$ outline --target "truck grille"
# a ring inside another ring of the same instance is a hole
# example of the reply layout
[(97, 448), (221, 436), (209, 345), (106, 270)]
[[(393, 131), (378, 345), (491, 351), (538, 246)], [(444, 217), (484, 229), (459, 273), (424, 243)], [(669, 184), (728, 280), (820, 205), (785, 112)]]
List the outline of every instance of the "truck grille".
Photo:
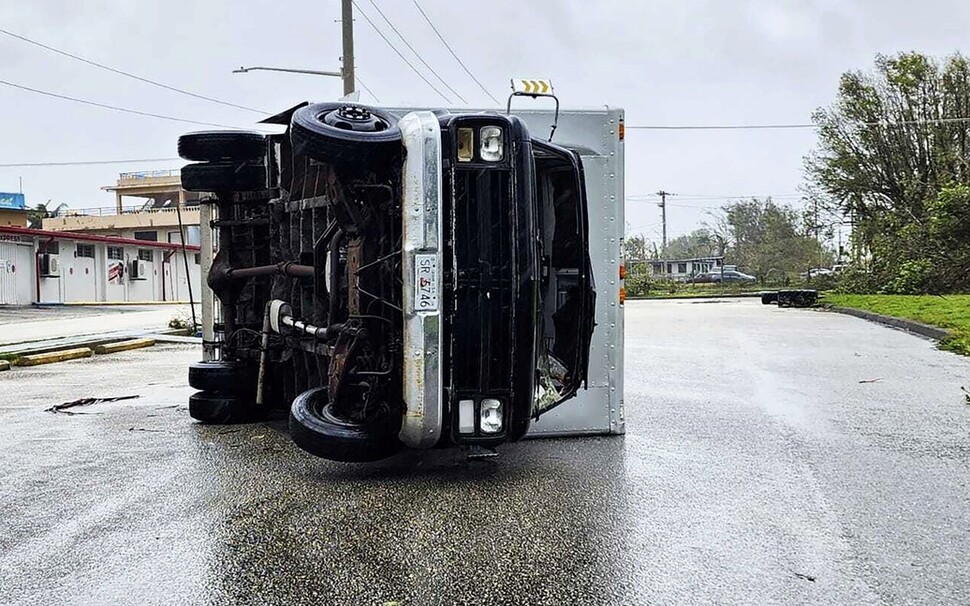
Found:
[(453, 384), (457, 395), (507, 395), (512, 387), (513, 347), (515, 324), (514, 304), (516, 295), (511, 172), (503, 169), (466, 169), (455, 171), (453, 204), (455, 265), (454, 269), (455, 305), (452, 335), (459, 335), (453, 342)]

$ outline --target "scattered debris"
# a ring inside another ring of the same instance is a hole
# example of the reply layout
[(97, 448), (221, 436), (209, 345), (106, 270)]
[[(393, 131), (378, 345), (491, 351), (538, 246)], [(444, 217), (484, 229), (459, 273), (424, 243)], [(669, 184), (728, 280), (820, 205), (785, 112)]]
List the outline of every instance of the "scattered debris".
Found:
[(188, 312), (178, 312), (170, 320), (168, 325), (171, 329), (180, 330), (194, 329), (194, 323), (192, 315)]
[(860, 384), (875, 383), (882, 381), (882, 378), (875, 378), (873, 379), (860, 380), (859, 382)]
[(816, 582), (816, 577), (810, 575), (797, 572), (793, 574), (798, 578), (812, 582)]
[(131, 432), (135, 431), (146, 432), (155, 432), (164, 433), (164, 430), (154, 429), (142, 428), (130, 427), (129, 430)]
[(970, 406), (970, 391), (968, 391), (966, 387), (961, 387), (961, 389), (964, 393), (965, 397), (965, 403)]
[(236, 433), (243, 430), (240, 429), (225, 429), (227, 430), (222, 430), (218, 432), (217, 431), (218, 435), (223, 435), (235, 433)]
[(47, 412), (57, 413), (62, 412), (66, 414), (80, 414), (66, 410), (70, 408), (82, 406), (89, 406), (94, 404), (119, 401), (140, 398), (140, 395), (126, 395), (128, 396), (97, 398), (84, 398), (55, 405), (45, 410)]

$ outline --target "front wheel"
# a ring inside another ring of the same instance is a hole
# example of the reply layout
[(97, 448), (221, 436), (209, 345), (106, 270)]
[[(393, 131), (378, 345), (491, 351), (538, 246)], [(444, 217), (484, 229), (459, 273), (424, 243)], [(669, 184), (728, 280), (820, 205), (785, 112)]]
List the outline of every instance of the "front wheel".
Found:
[(303, 450), (326, 459), (345, 462), (370, 462), (380, 460), (391, 456), (400, 450), (402, 446), (390, 424), (376, 424), (364, 425), (344, 420), (334, 415), (326, 388), (315, 388), (301, 394), (292, 402), (289, 426), (292, 439)]
[(401, 153), (401, 133), (397, 125), (397, 119), (389, 113), (375, 108), (347, 103), (322, 103), (303, 107), (294, 113), (290, 127), (290, 136), (294, 154), (307, 156), (317, 161), (339, 166), (356, 165), (371, 169)]

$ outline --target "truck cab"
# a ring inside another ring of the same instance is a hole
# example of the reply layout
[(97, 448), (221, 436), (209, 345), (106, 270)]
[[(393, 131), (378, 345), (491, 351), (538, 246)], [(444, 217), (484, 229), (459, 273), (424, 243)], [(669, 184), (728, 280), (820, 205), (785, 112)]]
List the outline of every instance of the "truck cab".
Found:
[(582, 157), (575, 151), (534, 137), (520, 118), (495, 112), (412, 111), (395, 113), (352, 103), (304, 104), (266, 120), (287, 127), (282, 135), (218, 132), (189, 133), (180, 139), (180, 155), (195, 162), (182, 169), (184, 189), (211, 192), (209, 203), (218, 213), (219, 248), (207, 281), (220, 301), (217, 346), (190, 370), (189, 383), (201, 391), (190, 399), (190, 415), (203, 422), (244, 422), (263, 417), (274, 408), (288, 409), (292, 439), (304, 450), (331, 460), (362, 462), (385, 458), (404, 448), (423, 449), (455, 445), (493, 446), (523, 438), (537, 418), (578, 394), (587, 380), (596, 298), (589, 252), (589, 221)]
[(589, 262), (587, 224), (581, 161), (572, 151), (533, 139), (521, 120), (498, 114), (465, 114), (412, 112), (400, 120), (405, 150), (404, 225), (405, 351), (412, 353), (404, 357), (405, 411), (400, 436), (404, 445), (419, 448), (439, 443), (491, 445), (524, 437), (533, 419), (575, 394), (586, 377), (595, 296)]

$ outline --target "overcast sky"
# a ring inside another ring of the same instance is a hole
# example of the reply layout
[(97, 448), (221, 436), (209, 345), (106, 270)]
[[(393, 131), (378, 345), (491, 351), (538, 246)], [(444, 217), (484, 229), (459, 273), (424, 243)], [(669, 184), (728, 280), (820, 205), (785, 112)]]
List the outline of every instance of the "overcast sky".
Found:
[[(841, 72), (871, 67), (874, 54), (913, 50), (941, 56), (960, 50), (970, 31), (970, 3), (962, 0), (600, 0), (491, 0), (487, 2), (418, 0), (472, 73), (498, 98), (505, 100), (510, 76), (551, 77), (564, 107), (607, 105), (624, 107), (629, 125), (805, 123), (814, 109), (832, 102)], [(204, 95), (272, 112), (305, 100), (333, 100), (342, 94), (339, 79), (267, 73), (231, 74), (233, 67), (254, 64), (328, 70), (339, 69), (340, 37), (339, 0), (31, 0), (0, 0), (0, 28), (114, 67)], [(792, 202), (802, 180), (802, 158), (814, 145), (813, 131), (627, 131), (626, 188), (628, 196), (665, 190), (682, 195), (669, 200), (670, 237), (693, 230), (722, 200), (702, 198), (770, 193)], [(0, 85), (0, 164), (175, 157), (177, 135), (199, 127), (154, 118), (135, 116), (50, 98)], [(238, 126), (249, 126), (260, 116), (161, 89), (60, 56), (0, 34), (0, 80), (93, 101), (182, 118)], [(144, 164), (73, 167), (0, 168), (0, 191), (16, 191), (21, 176), (29, 205), (47, 201), (82, 208), (113, 205), (113, 195), (99, 189), (114, 182), (119, 171), (176, 168), (179, 161)], [(383, 104), (449, 105), (411, 71), (359, 14), (355, 22), (358, 74)], [(442, 46), (410, 0), (374, 0), (433, 68), (474, 107), (491, 103)], [(627, 221), (632, 230), (659, 241), (659, 211), (652, 200), (627, 202)], [(367, 0), (356, 2), (410, 56)], [(364, 92), (362, 101), (375, 103), (374, 97)]]

